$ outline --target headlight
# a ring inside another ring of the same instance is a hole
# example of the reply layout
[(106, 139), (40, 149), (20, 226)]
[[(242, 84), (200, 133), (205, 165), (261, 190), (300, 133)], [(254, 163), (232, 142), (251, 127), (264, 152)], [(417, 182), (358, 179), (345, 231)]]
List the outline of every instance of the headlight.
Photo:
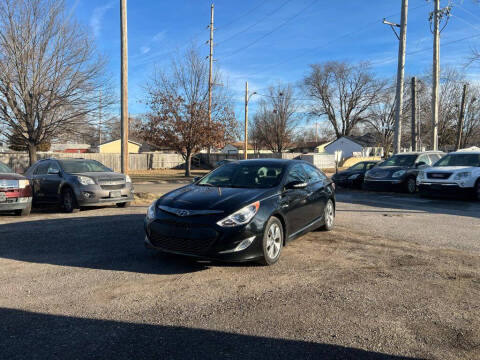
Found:
[(149, 207), (146, 214), (146, 218), (147, 220), (151, 220), (154, 219), (155, 215), (155, 211), (156, 201), (149, 206)]
[(130, 175), (126, 175), (125, 178), (126, 183), (131, 183), (132, 182), (130, 177), (128, 176)]
[(418, 176), (417, 174), (417, 179), (421, 179), (425, 178), (425, 172), (423, 171), (419, 171)]
[(18, 187), (19, 189), (23, 189), (27, 187), (29, 185), (29, 181), (27, 180), (18, 180)]
[(353, 180), (357, 179), (360, 175), (361, 174), (354, 174), (348, 177), (349, 180)]
[(459, 180), (467, 178), (471, 176), (471, 172), (460, 172), (455, 175), (454, 180)]
[(249, 222), (253, 218), (257, 212), (260, 204), (258, 200), (257, 202), (251, 204), (246, 206), (227, 217), (217, 222), (217, 225), (224, 227), (231, 227), (245, 224)]
[(78, 182), (82, 185), (91, 185), (95, 184), (94, 180), (92, 178), (84, 176), (77, 176)]
[(393, 178), (397, 178), (402, 176), (407, 172), (404, 170), (401, 170), (394, 172), (392, 175)]

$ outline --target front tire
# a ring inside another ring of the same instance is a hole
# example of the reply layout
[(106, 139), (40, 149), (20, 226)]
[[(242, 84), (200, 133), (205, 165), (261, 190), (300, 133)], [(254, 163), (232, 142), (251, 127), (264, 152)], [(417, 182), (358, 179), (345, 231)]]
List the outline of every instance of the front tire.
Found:
[(276, 263), (280, 257), (283, 246), (284, 235), (283, 230), (282, 224), (279, 219), (275, 217), (271, 217), (268, 221), (264, 232), (262, 244), (263, 258), (259, 261), (264, 265), (272, 265)]
[(71, 188), (67, 188), (62, 191), (61, 201), (62, 201), (61, 205), (62, 209), (65, 213), (74, 213), (79, 211), (80, 210), (73, 192)]
[(409, 177), (406, 182), (405, 189), (406, 187), (406, 192), (410, 194), (414, 194), (415, 193), (417, 189), (416, 184), (416, 179), (412, 177)]
[(334, 226), (335, 214), (335, 208), (332, 200), (330, 199), (329, 199), (326, 204), (324, 210), (324, 224), (320, 229), (324, 231), (329, 231), (333, 230)]

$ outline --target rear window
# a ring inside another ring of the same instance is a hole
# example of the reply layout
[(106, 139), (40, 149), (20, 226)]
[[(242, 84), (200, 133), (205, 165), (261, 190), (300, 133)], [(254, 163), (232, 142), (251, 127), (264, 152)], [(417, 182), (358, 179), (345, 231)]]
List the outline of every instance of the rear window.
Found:
[(58, 160), (63, 170), (68, 173), (78, 173), (99, 172), (111, 172), (111, 170), (99, 162), (94, 160)]
[(2, 163), (0, 163), (0, 173), (13, 173), (12, 169), (9, 168), (6, 164)]
[(480, 167), (480, 154), (449, 154), (444, 157), (434, 164), (435, 167), (444, 166), (461, 166), (476, 167)]

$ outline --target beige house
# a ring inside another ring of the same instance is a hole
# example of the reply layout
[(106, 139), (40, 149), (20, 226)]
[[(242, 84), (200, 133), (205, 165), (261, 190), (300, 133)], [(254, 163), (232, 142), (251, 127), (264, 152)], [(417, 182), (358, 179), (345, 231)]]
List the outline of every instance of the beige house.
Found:
[[(119, 139), (100, 144), (98, 147), (98, 152), (101, 153), (121, 153), (121, 140)], [(142, 144), (129, 140), (128, 143), (128, 152), (131, 153), (139, 153), (140, 148)]]

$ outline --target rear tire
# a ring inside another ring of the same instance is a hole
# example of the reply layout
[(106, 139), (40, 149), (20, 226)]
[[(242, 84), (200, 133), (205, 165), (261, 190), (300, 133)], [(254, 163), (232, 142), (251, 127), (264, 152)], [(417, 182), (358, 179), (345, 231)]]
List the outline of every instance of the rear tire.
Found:
[(30, 213), (32, 208), (32, 204), (31, 202), (23, 209), (15, 210), (15, 215), (18, 216), (26, 216), (30, 215)]
[(284, 236), (282, 224), (277, 217), (271, 217), (266, 224), (262, 242), (263, 257), (260, 261), (261, 264), (266, 265), (272, 265), (276, 263), (279, 259), (282, 251), (283, 246)]
[(116, 206), (120, 208), (123, 208), (130, 207), (131, 203), (132, 202), (125, 202), (121, 203), (116, 203)]
[(416, 183), (416, 179), (412, 177), (408, 177), (406, 182), (405, 185), (406, 192), (410, 194), (414, 194), (417, 190)]
[(71, 188), (65, 188), (62, 192), (61, 200), (61, 204), (62, 210), (66, 213), (75, 213), (79, 211), (80, 211), (76, 198)]
[(332, 200), (330, 199), (329, 199), (326, 204), (324, 210), (324, 225), (320, 227), (320, 230), (326, 231), (330, 231), (333, 230), (334, 226), (335, 214), (335, 208)]

